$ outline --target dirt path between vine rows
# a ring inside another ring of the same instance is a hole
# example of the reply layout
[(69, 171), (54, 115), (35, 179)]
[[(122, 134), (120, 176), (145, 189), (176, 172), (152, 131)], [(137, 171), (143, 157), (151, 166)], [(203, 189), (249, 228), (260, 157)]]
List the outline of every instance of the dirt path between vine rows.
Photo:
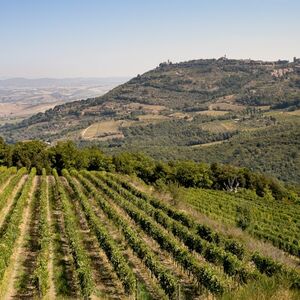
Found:
[[(91, 296), (91, 300), (106, 299), (111, 299), (109, 300), (117, 299), (127, 300), (131, 299), (126, 294), (123, 287), (103, 249), (101, 248), (97, 239), (93, 231), (89, 228), (88, 222), (80, 205), (77, 198), (77, 201), (72, 201), (74, 210), (76, 214), (81, 234), (83, 244), (89, 256), (91, 264), (95, 286), (94, 292)], [(76, 196), (73, 194), (73, 190), (69, 185), (67, 180), (63, 177), (61, 178), (65, 188), (68, 193), (70, 199), (74, 200)]]
[[(53, 260), (53, 243), (52, 238), (50, 239), (49, 250), (49, 260), (48, 264), (49, 278), (49, 288), (48, 295), (49, 299), (55, 299), (56, 296), (54, 282)], [(50, 179), (51, 178), (47, 177), (47, 218), (50, 230), (50, 237), (53, 237), (52, 236), (52, 218), (50, 208), (49, 186), (51, 184)]]
[(22, 254), (24, 250), (25, 238), (27, 233), (29, 229), (31, 210), (31, 204), (33, 197), (37, 184), (37, 177), (35, 177), (33, 181), (26, 206), (24, 210), (22, 218), (22, 222), (20, 226), (20, 234), (16, 242), (15, 246), (15, 250), (12, 256), (10, 264), (13, 266), (11, 271), (10, 278), (6, 291), (5, 297), (2, 299), (11, 300), (16, 293), (16, 290), (14, 285), (19, 271), (21, 267)]
[(56, 295), (57, 299), (79, 299), (79, 287), (78, 282), (76, 278), (75, 272), (74, 261), (72, 256), (70, 247), (69, 242), (66, 235), (65, 226), (65, 222), (62, 210), (62, 206), (55, 179), (52, 175), (49, 178), (49, 183), (50, 181), (52, 186), (49, 192), (49, 197), (50, 195), (49, 202), (51, 208), (52, 226), (52, 232), (53, 264), (53, 277)]

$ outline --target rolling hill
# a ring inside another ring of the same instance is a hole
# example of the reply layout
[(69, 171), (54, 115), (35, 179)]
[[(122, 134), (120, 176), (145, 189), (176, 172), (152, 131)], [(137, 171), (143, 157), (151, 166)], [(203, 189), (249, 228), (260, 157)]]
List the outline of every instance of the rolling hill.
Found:
[(300, 68), (300, 60), (295, 58), (293, 62), (283, 61), (269, 62), (220, 58), (220, 59), (195, 60), (181, 63), (162, 63), (155, 69), (138, 76), (112, 90), (103, 96), (57, 106), (43, 113), (37, 114), (16, 124), (8, 124), (0, 127), (0, 133), (9, 143), (21, 140), (40, 139), (51, 143), (66, 138), (74, 140), (81, 144), (98, 144), (106, 151), (114, 153), (125, 150), (143, 151), (159, 159), (180, 158), (228, 163), (245, 166), (274, 175), (283, 180), (295, 183), (300, 181), (299, 138)]

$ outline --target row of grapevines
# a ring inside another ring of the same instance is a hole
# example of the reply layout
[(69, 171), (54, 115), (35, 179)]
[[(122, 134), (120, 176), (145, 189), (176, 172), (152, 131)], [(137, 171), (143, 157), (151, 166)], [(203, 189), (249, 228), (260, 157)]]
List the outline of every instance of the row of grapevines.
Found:
[(20, 228), (19, 227), (23, 219), (22, 216), (25, 206), (26, 206), (30, 191), (32, 187), (33, 181), (36, 174), (36, 170), (34, 167), (31, 171), (28, 179), (24, 185), (21, 194), (13, 211), (10, 218), (9, 222), (3, 235), (1, 238), (0, 247), (0, 281), (2, 280), (6, 269), (9, 265), (11, 256), (14, 250), (14, 246), (16, 241), (19, 236), (20, 232)]
[(104, 177), (97, 173), (97, 177), (101, 180), (104, 180), (109, 186), (114, 188), (119, 194), (124, 195), (126, 199), (145, 212), (165, 228), (170, 231), (186, 245), (190, 250), (195, 251), (202, 255), (209, 262), (222, 265), (224, 270), (228, 275), (237, 277), (242, 282), (247, 282), (248, 279), (252, 278), (256, 275), (241, 261), (237, 257), (214, 244), (202, 239), (201, 238), (179, 222), (174, 220), (162, 211), (153, 207), (148, 203), (135, 196), (113, 181)]
[(291, 283), (291, 288), (300, 289), (300, 276), (299, 272), (295, 270), (291, 270), (287, 268), (281, 264), (268, 257), (262, 256), (257, 252), (253, 254), (251, 259), (256, 266), (260, 271), (260, 272), (265, 274), (268, 276), (272, 276), (276, 274), (280, 274), (280, 275), (284, 274), (289, 280)]
[(38, 197), (40, 214), (39, 216), (38, 233), (39, 238), (38, 242), (39, 250), (37, 258), (37, 264), (35, 272), (35, 280), (39, 294), (42, 297), (46, 295), (49, 288), (49, 274), (48, 265), (49, 257), (50, 235), (50, 230), (48, 222), (48, 207), (47, 184), (47, 178), (45, 169), (43, 169), (42, 174)]
[(237, 198), (237, 201), (240, 201), (241, 197), (242, 197), (243, 202), (247, 203), (252, 206), (256, 206), (257, 210), (261, 215), (261, 218), (266, 221), (270, 218), (270, 220), (275, 221), (281, 223), (291, 220), (296, 223), (300, 226), (300, 221), (298, 217), (300, 210), (300, 205), (290, 205), (290, 203), (284, 201), (268, 200), (262, 198), (254, 194), (248, 190), (244, 190), (242, 194), (238, 193), (236, 194), (232, 194), (233, 197)]
[[(269, 212), (265, 213), (260, 213), (258, 209), (254, 209), (252, 205), (251, 206), (252, 214), (255, 215), (255, 220), (253, 220), (253, 223), (247, 230), (250, 234), (260, 239), (271, 242), (274, 246), (279, 248), (293, 255), (300, 257), (299, 236), (300, 229), (292, 222), (279, 221), (277, 220), (268, 221), (267, 218), (274, 213), (276, 209), (270, 208)], [(197, 201), (200, 206), (205, 206), (209, 209), (217, 214), (217, 218), (221, 215), (225, 217), (228, 221), (228, 219), (232, 220), (233, 225), (236, 221), (236, 217), (237, 213), (236, 210), (237, 204), (228, 202), (225, 206), (232, 206), (231, 211), (227, 210), (227, 211), (220, 209), (220, 205), (217, 204), (213, 205), (212, 203), (218, 201), (215, 199), (206, 199), (205, 203), (201, 197), (201, 201)], [(224, 203), (227, 201), (223, 198)]]
[[(286, 222), (272, 221), (271, 223), (265, 223), (268, 216), (273, 214), (277, 210), (270, 207), (268, 213), (259, 214), (259, 208), (255, 209), (255, 219), (253, 220), (251, 226), (246, 230), (255, 237), (272, 242), (273, 245), (293, 255), (299, 256), (300, 248), (298, 243), (299, 237), (299, 231), (296, 224), (293, 222)], [(234, 225), (236, 222), (238, 214), (237, 209), (238, 205), (243, 205), (244, 202), (239, 202), (233, 197), (226, 196), (225, 198), (221, 197), (214, 196), (207, 192), (202, 196), (203, 191), (191, 191), (188, 193), (192, 196), (187, 197), (189, 203), (199, 211), (212, 217)], [(250, 208), (253, 209), (252, 204), (248, 204)], [(297, 212), (296, 205), (293, 205)], [(286, 237), (289, 241), (284, 241)], [(263, 226), (264, 224), (269, 224), (265, 226)], [(222, 210), (220, 207), (222, 204)], [(281, 234), (285, 231), (285, 234)], [(197, 194), (201, 193), (201, 195)]]
[(62, 206), (66, 233), (69, 241), (69, 244), (74, 261), (76, 272), (77, 277), (81, 290), (82, 295), (86, 298), (90, 296), (93, 290), (93, 283), (92, 272), (88, 255), (82, 244), (82, 242), (76, 218), (70, 202), (68, 198), (62, 183), (58, 175), (56, 170), (53, 170), (53, 174), (55, 178), (56, 182), (56, 188), (57, 188)]
[(5, 166), (0, 166), (0, 174), (6, 171), (7, 169), (7, 167)]
[[(207, 226), (194, 222), (188, 215), (183, 212), (178, 212), (174, 209), (168, 205), (138, 190), (131, 185), (125, 181), (121, 180), (118, 176), (107, 172), (107, 176), (123, 187), (133, 194), (150, 203), (155, 207), (159, 208), (166, 212), (170, 216), (179, 221), (183, 224), (190, 228), (196, 227), (198, 234), (205, 239), (209, 241), (215, 241), (218, 245), (221, 241), (225, 242), (225, 249), (235, 254), (241, 258), (244, 253), (244, 248), (238, 243), (231, 239), (226, 239), (218, 233), (212, 230)], [(272, 241), (276, 246), (282, 249), (286, 248), (287, 251), (293, 254), (298, 255), (297, 249), (294, 244), (289, 243), (285, 243), (281, 239), (277, 238), (270, 233), (264, 235), (259, 230), (252, 235), (256, 235), (261, 238), (265, 238)]]
[[(120, 251), (119, 248), (105, 228), (97, 217), (88, 201), (84, 201), (88, 199), (81, 197), (79, 199), (85, 215), (90, 227), (94, 232), (102, 249), (104, 250), (108, 258), (112, 264), (127, 293), (132, 294), (135, 292), (136, 284), (135, 276)], [(69, 178), (66, 170), (64, 170), (63, 175), (67, 178)]]
[(21, 168), (17, 173), (10, 181), (9, 183), (5, 188), (0, 195), (0, 212), (6, 204), (8, 199), (11, 195), (18, 183), (21, 179), (26, 173), (26, 168)]
[[(13, 215), (14, 209), (15, 208), (22, 193), (22, 189), (23, 187), (22, 187), (16, 191), (13, 198), (11, 195), (7, 195), (5, 203), (6, 204), (2, 203), (3, 206), (8, 204), (8, 200), (9, 198), (11, 203), (12, 204), (8, 205), (9, 211), (5, 214), (3, 213), (4, 220), (2, 222), (0, 230), (0, 238), (3, 236), (8, 226), (12, 215)], [(20, 176), (20, 180), (22, 177), (23, 176)], [(12, 190), (14, 189), (12, 186)], [(22, 185), (24, 186), (24, 184)], [(6, 190), (5, 192), (7, 192)]]
[(255, 229), (251, 229), (249, 232), (254, 236), (260, 239), (271, 242), (274, 246), (293, 255), (300, 257), (300, 250), (299, 243), (300, 242), (296, 241), (297, 245), (291, 242), (284, 241), (279, 235), (279, 237), (273, 232), (267, 232)]
[[(233, 216), (236, 212), (236, 206), (240, 204), (242, 199), (243, 204), (248, 206), (251, 210), (255, 217), (255, 224), (258, 224), (260, 226), (266, 225), (266, 228), (272, 228), (275, 232), (277, 228), (279, 233), (285, 231), (291, 236), (295, 236), (298, 240), (300, 237), (300, 221), (298, 217), (300, 210), (300, 205), (289, 205), (283, 202), (276, 201), (272, 200), (267, 201), (264, 199), (258, 197), (254, 197), (249, 198), (245, 197), (237, 197), (234, 195), (229, 195), (225, 200), (229, 200), (225, 203), (232, 208), (231, 209), (233, 212)], [(205, 193), (209, 195), (209, 192)]]
[(121, 186), (132, 194), (139, 198), (143, 199), (148, 202), (153, 206), (156, 208), (162, 209), (164, 211), (171, 217), (178, 221), (179, 221), (184, 225), (190, 228), (194, 227), (194, 221), (188, 216), (182, 212), (174, 209), (168, 206), (164, 203), (163, 202), (158, 200), (153, 197), (151, 197), (147, 194), (140, 191), (132, 186), (132, 185), (125, 181), (120, 179), (117, 175), (110, 173), (106, 173), (107, 177), (114, 181), (115, 185), (117, 184)]
[(213, 293), (220, 294), (229, 288), (229, 280), (222, 275), (216, 268), (214, 268), (209, 264), (205, 262), (200, 262), (174, 238), (168, 234), (167, 234), (153, 221), (154, 220), (131, 203), (123, 198), (103, 184), (95, 177), (88, 172), (83, 172), (84, 175), (94, 184), (102, 190), (118, 205), (123, 208), (132, 219), (148, 234), (157, 241), (161, 248), (171, 253), (174, 258), (183, 268), (192, 273), (199, 284), (201, 284)]
[[(157, 256), (137, 234), (130, 227), (127, 221), (123, 218), (101, 197), (100, 197), (98, 192), (91, 183), (84, 178), (77, 171), (73, 171), (72, 174), (75, 175), (82, 185), (92, 194), (99, 205), (106, 215), (113, 221), (115, 225), (121, 229), (127, 241), (133, 250), (137, 255), (143, 261), (147, 267), (154, 275), (167, 295), (171, 298), (175, 298), (178, 283), (171, 273), (161, 264)], [(83, 195), (79, 190), (73, 179), (66, 173), (64, 173), (73, 188), (76, 192), (79, 197), (87, 201), (86, 196)]]
[(14, 167), (7, 169), (1, 173), (0, 180), (0, 186), (10, 178), (13, 173), (14, 175), (17, 171), (18, 170)]
[[(218, 245), (223, 245), (226, 251), (228, 251), (235, 255), (240, 259), (242, 259), (244, 255), (245, 250), (242, 244), (230, 238), (227, 238), (219, 233), (218, 233), (207, 226), (196, 222), (189, 215), (182, 211), (178, 211), (165, 203), (138, 190), (128, 183), (122, 180), (117, 176), (111, 173), (107, 173), (107, 177), (111, 179), (111, 181), (105, 181), (113, 188), (117, 190), (123, 194), (123, 196), (132, 197), (132, 195), (144, 200), (150, 204), (154, 207), (161, 210), (167, 214), (171, 218), (181, 223), (190, 229), (196, 231), (199, 236), (206, 241), (214, 243)], [(105, 176), (101, 178), (106, 179)], [(123, 187), (124, 189), (119, 188)]]
[(6, 171), (7, 173), (8, 168), (5, 166), (0, 166), (0, 176), (2, 176)]
[[(196, 226), (197, 231), (200, 235), (205, 237), (208, 240), (215, 241), (219, 242), (221, 238), (224, 242), (224, 237), (213, 231), (207, 226), (195, 223), (188, 215), (183, 212), (178, 212), (169, 206), (146, 194), (138, 190), (128, 183), (124, 181), (119, 179), (116, 175), (109, 173), (108, 176), (110, 178), (121, 185), (126, 188), (134, 195), (139, 196), (143, 199), (154, 205), (152, 206), (158, 207), (178, 220), (182, 221), (182, 223), (187, 225), (187, 227), (192, 228)], [(293, 287), (300, 288), (300, 275), (294, 270), (288, 270), (282, 265), (268, 257), (263, 256), (256, 252), (251, 255), (251, 259), (261, 273), (265, 273), (269, 276), (273, 276), (274, 274), (282, 272), (287, 275), (291, 282)], [(234, 240), (228, 239), (230, 240), (225, 240), (225, 249), (231, 248), (232, 252), (240, 255), (244, 253), (244, 248), (240, 249), (240, 244), (236, 244)]]

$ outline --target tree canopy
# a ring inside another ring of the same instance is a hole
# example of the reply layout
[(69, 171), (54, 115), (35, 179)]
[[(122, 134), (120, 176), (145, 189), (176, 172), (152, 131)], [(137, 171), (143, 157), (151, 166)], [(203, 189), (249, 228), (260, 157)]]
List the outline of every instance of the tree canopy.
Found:
[(13, 145), (7, 145), (1, 137), (0, 140), (0, 164), (8, 167), (15, 166), (19, 168), (25, 167), (28, 169), (35, 168), (40, 175), (44, 167), (49, 173), (54, 167), (60, 174), (63, 169), (82, 169), (102, 171), (114, 171), (130, 175), (135, 175), (150, 184), (168, 184), (175, 183), (185, 187), (208, 188), (223, 190), (234, 192), (238, 189), (243, 188), (254, 190), (260, 196), (270, 196), (276, 199), (293, 199), (295, 195), (278, 180), (263, 174), (253, 172), (246, 168), (240, 168), (229, 165), (225, 165), (216, 163), (210, 164), (203, 162), (199, 163), (191, 160), (187, 161), (181, 160), (167, 162), (156, 160), (142, 153), (124, 152), (111, 156), (104, 154), (97, 146), (78, 148), (74, 142), (70, 141), (60, 141), (56, 145), (52, 146), (40, 141), (29, 141), (19, 142)]

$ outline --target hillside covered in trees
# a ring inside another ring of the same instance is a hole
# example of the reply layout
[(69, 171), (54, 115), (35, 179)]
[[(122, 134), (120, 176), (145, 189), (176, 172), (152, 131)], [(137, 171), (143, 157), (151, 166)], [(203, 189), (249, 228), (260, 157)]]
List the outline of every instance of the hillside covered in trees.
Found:
[(298, 183), (300, 178), (299, 137), (300, 120), (299, 115), (300, 84), (299, 58), (292, 62), (284, 61), (269, 62), (220, 58), (220, 59), (204, 59), (178, 63), (162, 63), (155, 69), (138, 76), (100, 97), (65, 104), (36, 115), (17, 124), (7, 124), (0, 127), (0, 134), (10, 143), (24, 140), (39, 139), (49, 143), (54, 143), (62, 139), (74, 140), (77, 144), (100, 146), (106, 153), (119, 153), (125, 151), (139, 150), (157, 159), (190, 159), (198, 161), (225, 163), (247, 167), (255, 171), (265, 172), (287, 182)]

